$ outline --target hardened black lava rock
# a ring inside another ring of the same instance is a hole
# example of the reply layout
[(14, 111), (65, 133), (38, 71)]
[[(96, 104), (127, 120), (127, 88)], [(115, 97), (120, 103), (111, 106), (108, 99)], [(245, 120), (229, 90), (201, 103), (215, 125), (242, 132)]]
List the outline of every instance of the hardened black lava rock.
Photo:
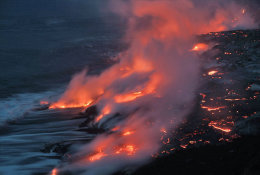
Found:
[[(191, 174), (198, 175), (241, 175), (259, 175), (260, 173), (260, 135), (255, 136), (248, 136), (240, 138), (231, 143), (220, 145), (206, 145), (201, 147), (184, 150), (177, 151), (173, 154), (169, 155), (165, 157), (155, 159), (150, 163), (136, 170), (132, 175), (193, 175)], [(119, 172), (114, 175), (125, 175), (129, 173), (127, 173)]]
[(95, 106), (90, 106), (90, 107), (86, 109), (86, 111), (82, 113), (86, 119), (84, 122), (79, 125), (79, 127), (86, 127), (89, 123), (93, 121), (98, 114), (98, 111), (96, 106), (94, 105)]

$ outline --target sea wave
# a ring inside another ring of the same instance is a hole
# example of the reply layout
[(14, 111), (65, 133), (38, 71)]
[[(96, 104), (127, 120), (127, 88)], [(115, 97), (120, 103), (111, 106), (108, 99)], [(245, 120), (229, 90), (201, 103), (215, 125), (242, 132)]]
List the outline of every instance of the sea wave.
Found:
[(0, 125), (4, 124), (7, 122), (13, 121), (24, 116), (26, 114), (33, 111), (33, 109), (34, 109), (40, 106), (40, 101), (44, 100), (48, 100), (52, 98), (56, 98), (53, 96), (58, 93), (54, 91), (45, 91), (47, 92), (35, 93), (29, 93), (17, 94), (10, 97), (4, 99), (0, 99)]

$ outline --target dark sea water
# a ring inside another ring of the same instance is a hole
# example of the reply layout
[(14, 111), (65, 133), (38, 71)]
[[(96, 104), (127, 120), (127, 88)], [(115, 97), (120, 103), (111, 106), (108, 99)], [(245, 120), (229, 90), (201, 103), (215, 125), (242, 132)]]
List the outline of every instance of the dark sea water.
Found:
[(25, 98), (35, 101), (47, 95), (52, 94), (48, 91), (61, 91), (69, 81), (74, 74), (87, 67), (90, 73), (97, 73), (110, 64), (109, 59), (119, 50), (118, 39), (120, 38), (119, 29), (119, 22), (113, 17), (109, 18), (107, 14), (103, 13), (102, 4), (104, 1), (100, 0), (96, 1), (90, 0), (1, 0), (0, 3), (0, 98), (0, 123), (3, 118), (3, 108), (15, 105), (16, 106), (24, 102), (26, 106)]
[(56, 155), (49, 154), (45, 154), (40, 151), (46, 144), (72, 137), (71, 136), (80, 138), (82, 133), (70, 131), (80, 122), (76, 120), (70, 121), (69, 119), (78, 114), (78, 111), (57, 112), (43, 111), (32, 111), (32, 109), (38, 105), (40, 100), (56, 97), (62, 93), (71, 78), (74, 74), (87, 68), (91, 74), (96, 74), (112, 64), (111, 58), (123, 47), (118, 43), (121, 36), (120, 29), (122, 27), (119, 21), (115, 18), (103, 13), (102, 4), (105, 1), (99, 0), (1, 0), (0, 3), (0, 175), (4, 174), (47, 174), (52, 168), (56, 166), (59, 159)]

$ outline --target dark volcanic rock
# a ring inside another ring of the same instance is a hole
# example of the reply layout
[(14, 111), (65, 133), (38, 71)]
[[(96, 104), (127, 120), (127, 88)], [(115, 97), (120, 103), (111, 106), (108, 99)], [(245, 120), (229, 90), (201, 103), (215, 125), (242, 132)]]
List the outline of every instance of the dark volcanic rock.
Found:
[(85, 112), (82, 113), (86, 119), (84, 122), (79, 125), (79, 127), (86, 127), (89, 123), (93, 121), (98, 114), (98, 111), (96, 106), (92, 106), (88, 108), (87, 108)]
[(42, 150), (41, 148), (41, 152), (48, 153), (54, 152), (60, 154), (58, 155), (62, 155), (68, 152), (68, 149), (71, 144), (65, 144), (57, 143), (53, 143), (51, 144), (46, 144)]
[(48, 104), (46, 105), (42, 105), (33, 109), (33, 111), (39, 111), (48, 110), (50, 105)]
[(90, 128), (81, 128), (76, 131), (83, 131), (88, 133), (89, 134), (97, 134), (104, 133), (106, 130), (102, 128), (92, 127), (88, 127)]
[(236, 125), (235, 129), (239, 134), (244, 135), (260, 135), (260, 114), (259, 112), (255, 114), (256, 115), (251, 116), (248, 118), (244, 120), (242, 120), (236, 123)]
[[(218, 145), (209, 145), (191, 149), (178, 151), (166, 157), (156, 159), (151, 163), (138, 169), (133, 175), (166, 175), (170, 174), (183, 175), (199, 174), (202, 175), (241, 175), (256, 175), (260, 174), (260, 149), (259, 151), (260, 144), (259, 135), (257, 136), (244, 137), (234, 141), (233, 143), (229, 143), (217, 146)], [(121, 172), (116, 174), (117, 175), (126, 174)]]

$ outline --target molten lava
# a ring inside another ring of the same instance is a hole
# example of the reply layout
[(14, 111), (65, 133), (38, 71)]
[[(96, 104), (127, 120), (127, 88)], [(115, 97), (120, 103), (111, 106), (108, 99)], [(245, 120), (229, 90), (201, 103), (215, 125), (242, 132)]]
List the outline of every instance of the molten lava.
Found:
[(201, 108), (206, 109), (208, 111), (215, 111), (220, 110), (226, 108), (226, 106), (214, 107), (201, 106)]
[(118, 95), (115, 97), (115, 101), (118, 103), (120, 103), (129, 102), (134, 100), (138, 98), (139, 97), (143, 96), (143, 94), (140, 90), (139, 92), (135, 92), (128, 94), (124, 94)]
[(88, 160), (92, 162), (99, 160), (108, 155), (106, 154), (101, 150), (99, 151), (98, 152), (93, 154), (88, 157)]
[(218, 123), (213, 121), (212, 121), (207, 125), (210, 126), (218, 130), (228, 133), (232, 131), (230, 128), (226, 128), (219, 126), (218, 127)]
[(55, 103), (50, 105), (49, 109), (58, 109), (73, 108), (86, 108), (90, 106), (93, 102), (94, 101), (90, 101), (86, 103), (74, 104), (67, 104), (69, 105), (62, 103)]
[(131, 131), (127, 131), (125, 132), (121, 135), (126, 136), (131, 135), (135, 132)]
[(127, 145), (125, 145), (117, 147), (115, 153), (118, 154), (125, 153), (130, 156), (134, 155), (136, 151), (137, 148), (133, 145), (129, 144)]
[(213, 75), (219, 72), (215, 70), (212, 71), (210, 71), (209, 70), (208, 75)]
[(58, 170), (59, 169), (55, 168), (51, 171), (51, 175), (58, 175)]
[(96, 122), (100, 121), (103, 117), (107, 115), (111, 112), (111, 108), (110, 105), (108, 105), (104, 107), (100, 115), (96, 118)]
[(201, 43), (199, 43), (195, 45), (192, 49), (192, 51), (204, 51), (208, 50), (209, 46), (207, 44)]
[[(95, 103), (98, 115), (89, 123), (87, 127), (102, 127), (109, 132), (96, 136), (92, 142), (88, 142), (84, 148), (79, 154), (83, 157), (84, 166), (113, 157), (112, 161), (107, 161), (107, 166), (112, 166), (116, 162), (120, 162), (119, 167), (125, 167), (130, 161), (136, 157), (141, 160), (146, 160), (153, 154), (159, 151), (162, 145), (160, 139), (167, 147), (175, 139), (165, 138), (171, 134), (171, 129), (179, 127), (193, 108), (195, 93), (198, 87), (200, 67), (199, 54), (209, 49), (209, 44), (199, 43), (193, 46), (196, 36), (214, 31), (226, 30), (230, 26), (239, 25), (239, 20), (232, 21), (237, 17), (237, 11), (241, 16), (241, 9), (228, 11), (232, 4), (225, 7), (220, 3), (209, 9), (197, 8), (209, 2), (194, 2), (190, 0), (174, 0), (170, 1), (154, 0), (115, 0), (110, 3), (116, 3), (113, 10), (128, 21), (125, 39), (128, 44), (128, 49), (118, 55), (118, 62), (98, 75), (89, 75), (84, 71), (73, 78), (68, 88), (57, 102), (50, 105), (50, 109), (61, 108), (70, 108), (89, 107)], [(224, 125), (212, 122), (207, 125), (223, 132), (232, 132)], [(218, 111), (228, 107), (224, 106), (211, 107), (200, 106), (208, 111)], [(190, 145), (200, 141), (181, 143), (181, 147), (185, 149)], [(207, 75), (214, 75), (218, 71), (210, 71)], [(201, 94), (204, 101), (208, 98), (205, 94)], [(200, 140), (204, 143), (210, 143), (210, 140)], [(131, 156), (131, 159), (121, 159), (125, 156)], [(89, 166), (90, 169), (94, 167), (102, 168), (102, 166)], [(213, 34), (220, 37), (221, 32)], [(233, 53), (225, 52), (226, 56)], [(108, 120), (103, 122), (105, 116)], [(92, 154), (85, 154), (94, 151)], [(168, 153), (168, 149), (163, 152)], [(110, 167), (106, 169), (115, 169)]]

